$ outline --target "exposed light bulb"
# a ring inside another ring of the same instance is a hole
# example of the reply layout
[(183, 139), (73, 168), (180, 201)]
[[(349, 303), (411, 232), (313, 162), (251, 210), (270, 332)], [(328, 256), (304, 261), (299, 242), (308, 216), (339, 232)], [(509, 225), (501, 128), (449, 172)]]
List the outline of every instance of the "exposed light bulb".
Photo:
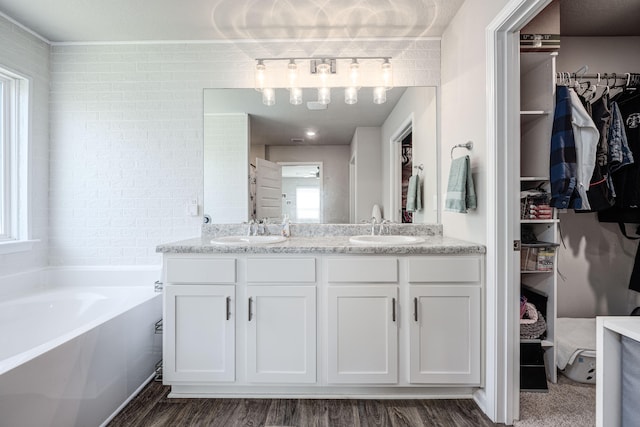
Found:
[(262, 100), (263, 104), (267, 106), (271, 106), (275, 104), (275, 90), (272, 88), (263, 88), (262, 93)]
[(358, 89), (355, 87), (348, 87), (346, 88), (345, 89), (345, 103), (350, 105), (353, 104), (357, 103), (358, 97)]
[(322, 58), (322, 62), (317, 65), (316, 69), (320, 79), (322, 87), (326, 87), (328, 82), (329, 75), (331, 74), (331, 67), (330, 62), (326, 62), (327, 60)]
[(359, 64), (356, 58), (354, 58), (349, 66), (349, 75), (351, 86), (356, 87), (358, 87), (359, 79)]
[(319, 88), (318, 89), (318, 102), (325, 105), (329, 104), (331, 100), (330, 89), (331, 88), (325, 87), (321, 87)]
[(381, 66), (382, 80), (382, 86), (386, 89), (391, 89), (393, 86), (393, 73), (392, 66), (388, 58), (385, 58)]
[(255, 89), (259, 91), (263, 90), (265, 86), (266, 76), (266, 67), (262, 60), (258, 60), (255, 69)]
[(298, 105), (302, 104), (302, 89), (297, 87), (292, 87), (288, 90), (290, 90), (289, 97), (290, 104), (294, 105)]
[(298, 67), (294, 59), (291, 59), (289, 63), (287, 68), (288, 70), (288, 80), (289, 88), (293, 88), (298, 86)]
[(373, 102), (376, 104), (382, 104), (386, 102), (386, 90), (384, 87), (378, 86), (380, 87), (375, 87), (373, 91)]

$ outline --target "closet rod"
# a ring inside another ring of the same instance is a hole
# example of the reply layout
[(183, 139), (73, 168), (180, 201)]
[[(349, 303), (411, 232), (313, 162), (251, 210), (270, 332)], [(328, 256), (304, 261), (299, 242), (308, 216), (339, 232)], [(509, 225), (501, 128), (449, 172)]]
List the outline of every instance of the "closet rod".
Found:
[(556, 72), (556, 79), (570, 79), (574, 80), (576, 79), (580, 80), (585, 79), (599, 79), (601, 80), (609, 78), (610, 79), (615, 79), (626, 80), (630, 78), (637, 78), (640, 74), (640, 73), (595, 73), (581, 74), (573, 72), (572, 73), (564, 72)]

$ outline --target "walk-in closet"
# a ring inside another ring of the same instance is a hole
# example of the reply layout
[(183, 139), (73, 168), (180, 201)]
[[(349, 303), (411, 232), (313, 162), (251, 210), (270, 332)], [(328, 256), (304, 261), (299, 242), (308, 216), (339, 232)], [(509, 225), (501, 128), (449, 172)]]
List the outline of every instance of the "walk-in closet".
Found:
[[(628, 316), (640, 303), (640, 293), (630, 289), (640, 290), (640, 261), (637, 266), (638, 282), (630, 285), (640, 236), (640, 198), (634, 199), (640, 188), (640, 95), (640, 1), (600, 1), (558, 0), (553, 2), (521, 32), (520, 72), (521, 80), (520, 197), (521, 201), (520, 224), (521, 345), (520, 350), (520, 423), (545, 420), (543, 408), (536, 415), (531, 406), (544, 404), (545, 394), (563, 392), (569, 400), (577, 385), (585, 410), (594, 413), (578, 422), (594, 423), (596, 368), (596, 316)], [(559, 28), (559, 38), (552, 37), (554, 28)], [(567, 131), (574, 146), (567, 147)]]

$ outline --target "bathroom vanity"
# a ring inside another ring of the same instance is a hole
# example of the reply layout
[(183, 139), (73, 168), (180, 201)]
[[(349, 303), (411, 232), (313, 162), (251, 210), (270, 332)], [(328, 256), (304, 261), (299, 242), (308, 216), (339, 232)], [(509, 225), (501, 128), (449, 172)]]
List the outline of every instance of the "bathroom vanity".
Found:
[(474, 388), (483, 385), (481, 368), (483, 327), (484, 251), (483, 246), (442, 237), (437, 227), (424, 229), (420, 244), (352, 244), (348, 235), (301, 235), (276, 244), (211, 244), (212, 236), (158, 246), (157, 251), (163, 253), (164, 309), (164, 338), (163, 373), (164, 383), (172, 386), (171, 397), (221, 396), (284, 397), (319, 396), (394, 396), (401, 397), (450, 396), (469, 396)]

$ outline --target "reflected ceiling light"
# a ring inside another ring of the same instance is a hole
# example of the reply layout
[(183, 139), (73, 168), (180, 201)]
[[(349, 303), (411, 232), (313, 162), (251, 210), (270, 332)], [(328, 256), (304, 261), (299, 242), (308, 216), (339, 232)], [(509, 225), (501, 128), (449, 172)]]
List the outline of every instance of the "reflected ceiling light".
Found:
[(316, 136), (316, 132), (312, 130), (308, 130), (307, 132), (306, 130), (306, 135), (310, 137), (312, 137)]
[(379, 87), (375, 87), (373, 91), (373, 102), (376, 104), (382, 104), (386, 102), (386, 90), (384, 87), (380, 86)]
[[(310, 60), (310, 73), (317, 76), (320, 82), (308, 86), (316, 86), (318, 91), (317, 103), (326, 106), (331, 100), (330, 88), (334, 86), (329, 82), (335, 78), (329, 78), (333, 74), (337, 74), (337, 60), (349, 60), (348, 75), (338, 80), (344, 82), (345, 94), (345, 103), (354, 104), (358, 102), (358, 91), (360, 87), (361, 71), (365, 72), (366, 80), (379, 82), (374, 92), (374, 103), (386, 103), (386, 90), (393, 88), (393, 72), (389, 57), (325, 57), (321, 58), (305, 57), (297, 58), (264, 58), (256, 59), (255, 74), (255, 86), (256, 90), (263, 92), (263, 104), (270, 105), (275, 104), (275, 95), (273, 83), (273, 77), (268, 75), (265, 61), (280, 61), (285, 60), (290, 61), (287, 65), (286, 86), (290, 92), (289, 99), (291, 104), (296, 105), (302, 104), (302, 93), (299, 80), (299, 61)], [(380, 68), (367, 71), (366, 63), (373, 60), (378, 64), (382, 61)], [(363, 69), (360, 61), (366, 61)], [(264, 94), (268, 87), (270, 92)]]
[(275, 104), (275, 90), (272, 88), (263, 88), (262, 91), (262, 100), (263, 104), (267, 106), (271, 106)]

